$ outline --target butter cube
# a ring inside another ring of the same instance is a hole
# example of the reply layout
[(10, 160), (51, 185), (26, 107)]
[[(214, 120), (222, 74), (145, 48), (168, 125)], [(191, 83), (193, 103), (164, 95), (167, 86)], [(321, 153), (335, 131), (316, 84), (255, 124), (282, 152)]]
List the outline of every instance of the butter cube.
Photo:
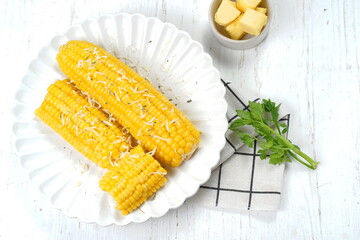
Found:
[(241, 12), (245, 12), (248, 8), (253, 9), (254, 9), (260, 4), (261, 0), (236, 0), (237, 7)]
[(267, 12), (267, 8), (258, 7), (256, 8), (255, 9), (255, 10), (261, 13), (266, 14)]
[(232, 5), (236, 8), (237, 8), (236, 3), (237, 2), (231, 1), (230, 0), (231, 5)]
[(264, 14), (259, 12), (252, 9), (247, 9), (244, 14), (239, 23), (242, 29), (247, 33), (254, 35), (259, 35), (263, 27), (266, 25), (267, 21), (267, 16)]
[(243, 14), (242, 14), (238, 17), (231, 23), (225, 28), (226, 30), (229, 34), (231, 38), (235, 40), (239, 40), (245, 36), (247, 34), (241, 28), (240, 23), (241, 17), (242, 19)]
[(239, 16), (241, 12), (235, 7), (231, 4), (231, 1), (227, 0), (223, 0), (218, 9), (215, 15), (215, 22), (222, 26), (225, 26), (229, 24), (233, 21)]

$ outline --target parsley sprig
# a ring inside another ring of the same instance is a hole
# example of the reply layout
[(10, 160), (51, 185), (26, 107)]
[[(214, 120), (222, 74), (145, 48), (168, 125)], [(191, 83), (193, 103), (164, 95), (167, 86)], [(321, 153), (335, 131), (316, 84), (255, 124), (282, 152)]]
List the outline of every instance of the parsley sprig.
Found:
[[(231, 123), (229, 128), (237, 134), (244, 143), (251, 148), (254, 148), (254, 143), (256, 140), (260, 148), (257, 152), (260, 156), (261, 159), (269, 158), (269, 164), (280, 164), (286, 162), (291, 162), (295, 160), (311, 169), (316, 169), (318, 163), (301, 151), (299, 147), (283, 136), (288, 130), (288, 126), (284, 123), (279, 123), (279, 109), (281, 104), (277, 104), (269, 100), (262, 99), (262, 103), (254, 102), (249, 102), (249, 111), (245, 110), (237, 110), (238, 118)], [(248, 133), (243, 127), (248, 125), (253, 127), (257, 135)]]

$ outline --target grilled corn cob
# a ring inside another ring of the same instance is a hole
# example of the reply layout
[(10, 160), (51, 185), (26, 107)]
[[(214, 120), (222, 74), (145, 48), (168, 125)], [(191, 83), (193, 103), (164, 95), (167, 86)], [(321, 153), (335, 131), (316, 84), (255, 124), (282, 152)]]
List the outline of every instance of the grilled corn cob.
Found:
[(154, 88), (147, 80), (143, 78), (121, 61), (103, 49), (95, 45), (85, 41), (69, 41), (68, 43), (60, 47), (57, 59), (61, 70), (83, 91), (90, 93), (91, 97), (95, 99), (104, 107), (114, 114), (120, 124), (128, 130), (131, 134), (146, 151), (155, 151), (154, 158), (164, 164), (168, 164), (174, 167), (179, 166), (183, 160), (188, 159), (196, 149), (200, 140), (200, 133), (185, 115), (180, 111), (163, 95)]
[(137, 146), (130, 151), (122, 160), (108, 170), (99, 182), (99, 185), (102, 190), (108, 192), (113, 196), (117, 203), (117, 209), (121, 211), (122, 214), (126, 215), (136, 209), (160, 188), (167, 181), (165, 176), (167, 172), (149, 153), (145, 153), (141, 147), (142, 146)]
[(121, 158), (131, 147), (131, 136), (109, 115), (101, 111), (98, 107), (96, 102), (82, 93), (72, 84), (67, 80), (59, 80), (48, 87), (48, 92), (40, 107), (35, 111), (35, 115), (52, 128), (81, 153), (101, 167), (108, 168)]

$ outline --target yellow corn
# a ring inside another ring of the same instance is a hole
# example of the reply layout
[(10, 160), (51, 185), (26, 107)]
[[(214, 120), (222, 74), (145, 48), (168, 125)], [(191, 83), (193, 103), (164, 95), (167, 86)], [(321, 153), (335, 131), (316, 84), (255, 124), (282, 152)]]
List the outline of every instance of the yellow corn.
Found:
[(118, 161), (131, 146), (131, 136), (110, 116), (98, 108), (99, 104), (82, 93), (68, 80), (59, 80), (48, 87), (48, 92), (42, 104), (35, 112), (39, 118), (53, 129), (75, 148), (89, 159), (96, 163), (101, 167), (105, 168), (109, 167)]
[(200, 133), (185, 115), (179, 110), (163, 95), (154, 88), (147, 80), (143, 78), (121, 61), (103, 49), (95, 45), (85, 41), (69, 41), (68, 43), (60, 47), (57, 59), (61, 70), (83, 91), (87, 92), (104, 107), (114, 114), (120, 124), (128, 130), (131, 134), (146, 151), (155, 151), (154, 157), (163, 164), (168, 164), (174, 167), (179, 166), (183, 160), (188, 159), (196, 149), (200, 140)]
[(117, 203), (117, 209), (121, 211), (122, 214), (126, 215), (136, 209), (159, 189), (167, 181), (165, 176), (167, 172), (149, 153), (145, 153), (141, 147), (142, 146), (137, 146), (130, 151), (122, 160), (108, 170), (99, 182), (99, 185), (102, 190), (108, 192), (113, 196)]

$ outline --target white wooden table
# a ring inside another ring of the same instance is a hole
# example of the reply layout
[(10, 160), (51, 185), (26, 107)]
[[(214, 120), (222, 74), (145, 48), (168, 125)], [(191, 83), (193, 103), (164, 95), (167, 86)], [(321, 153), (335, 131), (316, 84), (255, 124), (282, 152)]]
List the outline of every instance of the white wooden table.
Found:
[[(307, 0), (275, 1), (275, 16), (272, 28), (266, 41), (256, 48), (245, 51), (234, 51), (221, 47), (209, 31), (207, 11), (211, 0), (139, 0), (135, 1), (123, 0), (94, 1), (88, 0), (34, 1), (0, 0), (0, 63), (1, 69), (0, 106), (0, 239), (201, 239), (360, 239), (360, 34), (360, 0), (335, 0), (313, 1)], [(296, 164), (288, 164), (285, 172), (280, 211), (274, 212), (236, 212), (208, 209), (198, 206), (186, 204), (158, 219), (151, 219), (141, 224), (131, 224), (123, 227), (115, 226), (103, 227), (66, 217), (60, 211), (53, 209), (37, 195), (19, 164), (12, 145), (13, 139), (11, 132), (12, 117), (11, 112), (15, 92), (22, 76), (26, 73), (28, 65), (38, 52), (55, 34), (63, 32), (72, 24), (79, 23), (90, 17), (120, 12), (137, 13), (157, 17), (163, 21), (169, 22), (186, 31), (196, 40), (202, 43), (206, 52), (213, 56), (214, 64), (226, 81), (231, 81), (238, 91), (251, 91), (265, 98), (271, 98), (282, 103), (292, 114), (290, 138), (321, 163), (315, 172)]]

